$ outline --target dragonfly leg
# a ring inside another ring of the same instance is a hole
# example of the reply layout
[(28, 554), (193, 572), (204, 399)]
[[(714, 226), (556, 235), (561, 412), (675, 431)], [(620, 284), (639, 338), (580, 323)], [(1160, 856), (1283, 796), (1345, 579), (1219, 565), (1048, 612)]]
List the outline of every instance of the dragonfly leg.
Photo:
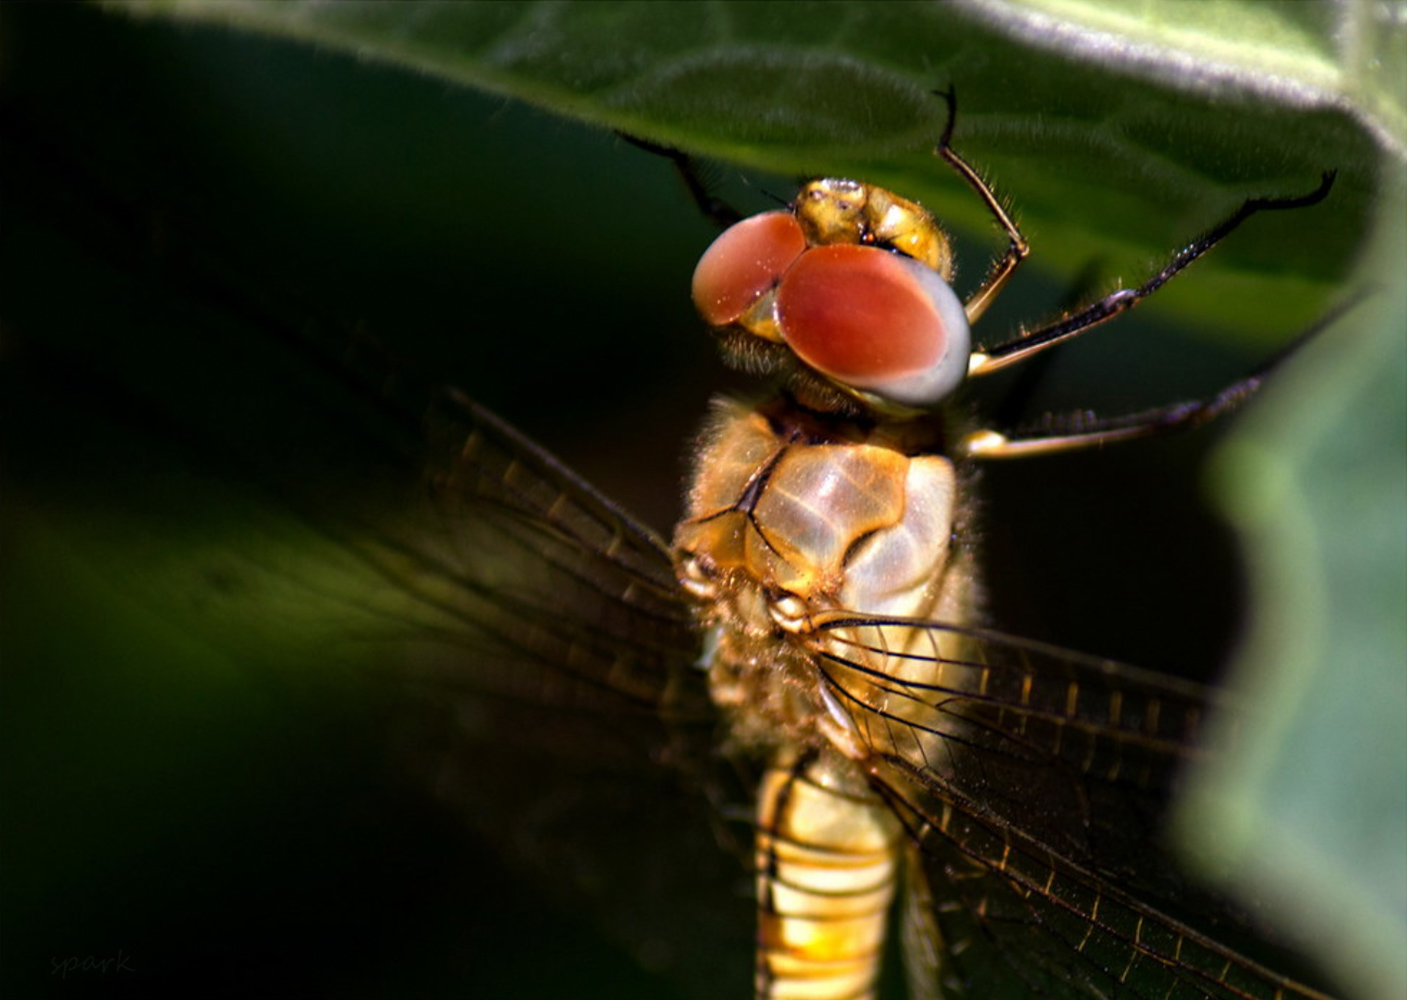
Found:
[(1019, 336), (1002, 344), (973, 353), (969, 368), (969, 377), (984, 375), (1001, 369), (1088, 331), (1131, 309), (1209, 251), (1252, 216), (1260, 212), (1295, 209), (1311, 206), (1325, 200), (1333, 185), (1337, 171), (1325, 171), (1316, 189), (1304, 195), (1279, 198), (1248, 198), (1234, 213), (1183, 248), (1156, 274), (1135, 289), (1120, 289), (1049, 325), (1032, 331), (1022, 331)]
[(964, 301), (964, 310), (970, 323), (975, 322), (984, 312), (1029, 253), (1029, 244), (989, 183), (951, 147), (951, 142), (956, 120), (956, 99), (954, 90), (950, 88), (932, 92), (945, 100), (948, 112), (946, 125), (934, 153), (949, 164), (983, 201), (1008, 240), (1008, 246), (1005, 252), (993, 262), (982, 282)]
[(727, 202), (715, 196), (710, 189), (711, 185), (699, 163), (695, 158), (677, 149), (621, 132), (621, 138), (645, 151), (669, 160), (682, 180), (699, 211), (723, 230), (744, 219), (743, 213)]
[(1268, 375), (1297, 350), (1362, 302), (1368, 293), (1360, 292), (1337, 305), (1250, 374), (1232, 383), (1211, 396), (1167, 405), (1135, 414), (1101, 417), (1088, 411), (1045, 417), (1038, 426), (1006, 433), (992, 429), (984, 429), (969, 434), (959, 442), (958, 452), (979, 460), (1018, 458), (1082, 449), (1155, 436), (1174, 431), (1195, 428), (1237, 408), (1255, 393)]

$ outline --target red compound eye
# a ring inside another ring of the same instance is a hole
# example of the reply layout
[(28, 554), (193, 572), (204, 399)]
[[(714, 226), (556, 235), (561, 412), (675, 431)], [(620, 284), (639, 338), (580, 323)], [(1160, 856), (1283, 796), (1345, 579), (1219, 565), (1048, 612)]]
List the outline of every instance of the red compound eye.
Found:
[(965, 314), (954, 292), (935, 272), (912, 259), (873, 247), (837, 245), (811, 248), (791, 266), (777, 292), (777, 314), (785, 341), (802, 361), (833, 380), (909, 406), (924, 407), (936, 404), (960, 385), (967, 368), (970, 336)]
[(696, 307), (711, 326), (721, 327), (737, 321), (757, 299), (777, 284), (790, 266), (806, 249), (806, 243), (799, 224), (789, 212), (777, 211), (755, 216), (733, 225), (717, 238), (704, 253), (693, 275), (692, 294)]

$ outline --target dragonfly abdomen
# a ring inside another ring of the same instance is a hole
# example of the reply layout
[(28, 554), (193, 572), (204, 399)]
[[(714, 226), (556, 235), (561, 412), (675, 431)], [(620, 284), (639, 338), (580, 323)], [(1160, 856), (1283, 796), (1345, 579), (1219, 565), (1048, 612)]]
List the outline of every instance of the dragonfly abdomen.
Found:
[(788, 767), (769, 767), (759, 787), (756, 851), (759, 912), (756, 997), (760, 1000), (822, 1000), (841, 997), (862, 1000), (874, 996), (897, 874), (899, 823), (886, 805), (869, 789), (858, 766), (842, 756), (826, 752)]

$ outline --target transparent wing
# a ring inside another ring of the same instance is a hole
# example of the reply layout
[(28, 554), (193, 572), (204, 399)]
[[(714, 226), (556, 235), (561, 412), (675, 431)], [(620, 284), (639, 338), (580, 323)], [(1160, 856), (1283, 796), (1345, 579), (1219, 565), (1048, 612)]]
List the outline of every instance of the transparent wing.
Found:
[(477, 405), (452, 392), (438, 395), (426, 416), (430, 455), (426, 503), (392, 535), (377, 535), (364, 551), (400, 592), (414, 595), (417, 621), (385, 669), (398, 687), (409, 679), (419, 692), (401, 730), (406, 757), (465, 818), (561, 899), (588, 899), (591, 910), (645, 961), (701, 995), (747, 994), (752, 916), (745, 865), (748, 831), (727, 826), (728, 805), (749, 795), (716, 750), (716, 718), (698, 662), (699, 640), (662, 543), (532, 443)]
[(823, 676), (875, 753), (874, 774), (916, 846), (918, 889), (932, 901), (923, 919), (940, 938), (932, 959), (910, 958), (919, 968), (938, 962), (935, 977), (950, 996), (1066, 995), (1150, 998), (1323, 997), (1261, 963), (1265, 933), (1247, 916), (1185, 880), (1162, 837), (1162, 814), (1184, 762), (1201, 753), (1196, 734), (1212, 694), (1201, 688), (1125, 666), (986, 631), (923, 622), (853, 617), (827, 621), (813, 642)]
[[(745, 995), (750, 988), (752, 911), (747, 874), (725, 817), (744, 785), (717, 752), (714, 714), (697, 661), (700, 645), (660, 540), (493, 416), (346, 329), (308, 321), (319, 311), (261, 282), (255, 290), (211, 246), (184, 246), (179, 225), (163, 228), (159, 255), (144, 242), (152, 221), (72, 164), (29, 163), (14, 142), (15, 170), (44, 190), (51, 175), (68, 183), (10, 220), (61, 259), (37, 278), (28, 269), (5, 305), (7, 411), (41, 427), (51, 446), (29, 446), (20, 482), (39, 510), (74, 511), (64, 522), (73, 541), (134, 605), (157, 610), (164, 627), (216, 650), (257, 684), (313, 690), (312, 702), (349, 708), (378, 752), (385, 724), (411, 778), (428, 782), (483, 839), (464, 836), (466, 848), (494, 847), (489, 871), (507, 858), (544, 895), (581, 915), (693, 996)], [(464, 899), (460, 935), (516, 901)], [(55, 293), (70, 286), (98, 289), (85, 296)]]
[[(368, 532), (365, 554), (399, 588), (415, 596), (424, 618), (414, 639), (447, 647), (451, 656), (410, 656), (409, 672), (428, 681), (460, 683), (550, 703), (578, 702), (598, 709), (708, 723), (713, 718), (696, 664), (700, 648), (688, 608), (682, 603), (664, 543), (507, 425), (454, 391), (437, 393), (424, 417), (430, 447), (425, 499), (394, 532)], [(468, 666), (454, 654), (460, 649), (493, 652)]]

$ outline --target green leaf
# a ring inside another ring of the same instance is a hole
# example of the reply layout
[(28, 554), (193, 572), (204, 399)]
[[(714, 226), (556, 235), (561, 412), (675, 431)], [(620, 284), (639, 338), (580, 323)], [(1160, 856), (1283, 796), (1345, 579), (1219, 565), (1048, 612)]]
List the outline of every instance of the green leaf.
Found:
[(1401, 55), (1391, 44), (1364, 51), (1385, 37), (1375, 20), (1394, 16), (1362, 5), (1228, 3), (1070, 4), (681, 3), (340, 4), (180, 1), (122, 5), (121, 9), (239, 27), (343, 50), (526, 100), (557, 113), (746, 166), (786, 175), (860, 176), (920, 199), (956, 225), (982, 232), (991, 222), (961, 184), (928, 156), (944, 118), (931, 90), (955, 85), (961, 101), (961, 148), (1020, 200), (1021, 214), (1045, 264), (1069, 276), (1101, 256), (1150, 262), (1251, 194), (1287, 194), (1311, 189), (1322, 169), (1339, 168), (1343, 174), (1333, 217), (1314, 220), (1313, 239), (1296, 239), (1303, 220), (1268, 220), (1208, 262), (1196, 293), (1170, 289), (1165, 305), (1196, 321), (1278, 335), (1342, 277), (1370, 208), (1374, 140), (1401, 153), (1404, 115), (1400, 103), (1354, 101), (1370, 82), (1369, 55), (1381, 55), (1380, 76), (1401, 73)]
[(1213, 471), (1228, 516), (1242, 533), (1251, 570), (1256, 610), (1231, 683), (1254, 712), (1226, 766), (1199, 771), (1179, 821), (1209, 872), (1253, 900), (1267, 901), (1357, 996), (1389, 999), (1407, 990), (1407, 851), (1407, 723), (1402, 694), (1407, 651), (1407, 519), (1407, 288), (1392, 281), (1407, 253), (1407, 206), (1401, 186), (1388, 192), (1386, 217), (1369, 256), (1385, 263), (1383, 282), (1359, 312), (1285, 366), (1218, 456)]

